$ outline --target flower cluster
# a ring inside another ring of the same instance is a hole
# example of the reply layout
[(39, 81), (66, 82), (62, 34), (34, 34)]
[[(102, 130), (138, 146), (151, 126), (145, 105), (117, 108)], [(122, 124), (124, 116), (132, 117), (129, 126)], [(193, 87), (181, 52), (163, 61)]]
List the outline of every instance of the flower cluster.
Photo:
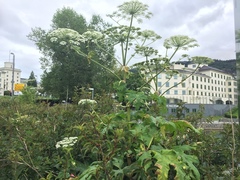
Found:
[(73, 146), (77, 141), (77, 137), (66, 137), (61, 141), (57, 142), (56, 147), (56, 148), (63, 147), (64, 147), (64, 148)]
[(79, 101), (78, 104), (79, 105), (83, 105), (87, 104), (94, 105), (98, 103), (94, 100), (88, 99), (83, 99)]
[(103, 36), (103, 34), (97, 31), (88, 31), (84, 33), (83, 34), (84, 39), (85, 37), (85, 41), (96, 42), (97, 42), (97, 40), (102, 38)]
[(68, 44), (73, 45), (80, 45), (81, 42), (85, 42), (85, 38), (76, 31), (71, 29), (64, 28), (61, 28), (57, 29), (48, 34), (49, 37), (51, 42), (58, 42), (61, 44), (59, 45), (64, 45)]

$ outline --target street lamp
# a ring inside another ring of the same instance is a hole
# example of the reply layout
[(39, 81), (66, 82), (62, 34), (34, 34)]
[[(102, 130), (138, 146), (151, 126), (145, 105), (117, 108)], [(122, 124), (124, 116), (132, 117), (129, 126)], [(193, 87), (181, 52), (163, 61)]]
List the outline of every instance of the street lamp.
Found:
[(11, 85), (12, 96), (14, 96), (14, 77), (15, 63), (15, 54), (13, 53), (9, 53), (13, 55), (13, 64), (12, 68), (13, 66), (12, 75), (12, 83), (11, 81), (12, 87)]
[(91, 95), (92, 93), (92, 101), (94, 98), (94, 88), (89, 88), (90, 91), (92, 91)]

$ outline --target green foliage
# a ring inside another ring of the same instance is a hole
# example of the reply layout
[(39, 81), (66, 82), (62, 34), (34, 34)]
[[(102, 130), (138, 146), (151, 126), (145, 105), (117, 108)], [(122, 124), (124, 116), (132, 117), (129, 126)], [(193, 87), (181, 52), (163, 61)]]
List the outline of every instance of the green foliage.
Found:
[(34, 72), (32, 71), (29, 77), (27, 84), (27, 86), (36, 87), (37, 87), (37, 81), (35, 77)]
[(34, 88), (30, 86), (26, 86), (28, 87), (24, 87), (24, 89), (22, 91), (22, 95), (21, 95), (17, 97), (20, 101), (24, 103), (28, 103), (31, 104), (36, 102), (37, 94), (37, 90)]
[[(113, 48), (104, 44), (100, 45), (110, 53), (108, 54), (103, 53), (97, 46), (92, 43), (85, 43), (86, 39), (81, 39), (81, 35), (85, 33), (88, 28), (103, 29), (110, 26), (102, 20), (99, 16), (94, 16), (91, 22), (92, 24), (88, 24), (83, 16), (78, 14), (73, 10), (69, 8), (64, 8), (59, 10), (54, 14), (52, 22), (52, 29), (49, 31), (42, 30), (41, 28), (37, 28), (33, 29), (31, 34), (27, 36), (33, 41), (34, 41), (43, 56), (40, 60), (44, 73), (42, 77), (41, 85), (46, 93), (61, 99), (66, 99), (69, 97), (73, 97), (75, 87), (83, 87), (89, 85), (95, 88), (97, 91), (110, 89), (113, 76), (109, 75), (106, 70), (90, 62), (91, 58), (96, 60), (100, 64), (104, 65), (109, 68), (113, 69), (115, 63), (112, 56), (113, 52)], [(72, 45), (79, 45), (78, 47), (86, 56), (79, 57), (78, 53), (68, 44), (65, 44), (70, 40)], [(62, 30), (56, 38), (54, 35), (54, 30)], [(61, 42), (60, 46), (56, 46), (56, 39)], [(75, 39), (68, 36), (64, 36), (68, 34), (75, 37)], [(76, 38), (83, 41), (75, 42)], [(84, 35), (87, 39), (88, 34)]]
[[(154, 178), (163, 178), (167, 179), (170, 165), (174, 166), (174, 170), (177, 172), (176, 177), (188, 176), (199, 180), (199, 174), (194, 164), (198, 162), (195, 156), (184, 154), (194, 148), (189, 145), (177, 145), (176, 142), (177, 135), (182, 133), (184, 134), (189, 127), (194, 131), (199, 132), (186, 121), (179, 121), (169, 122), (160, 117), (154, 117), (142, 111), (137, 111), (130, 115), (129, 112), (123, 111), (115, 114), (105, 115), (101, 117), (94, 113), (90, 114), (87, 121), (91, 122), (76, 127), (79, 131), (79, 142), (85, 155), (83, 158), (91, 158), (91, 165), (80, 175), (79, 179), (86, 177), (96, 179), (123, 179), (124, 177), (129, 179), (134, 178), (141, 179)], [(182, 168), (182, 166), (186, 166), (186, 169)]]
[(11, 91), (7, 90), (8, 91), (4, 91), (4, 96), (11, 96)]
[[(51, 57), (51, 62), (44, 59), (43, 63), (49, 62), (54, 63), (50, 66), (51, 72), (45, 71), (43, 82), (44, 88), (49, 88), (49, 92), (60, 95), (74, 94), (74, 104), (53, 106), (29, 104), (15, 104), (11, 103), (0, 112), (2, 135), (3, 140), (1, 158), (8, 163), (0, 172), (6, 177), (5, 171), (16, 179), (69, 179), (72, 173), (77, 179), (198, 179), (211, 177), (207, 168), (216, 168), (212, 157), (208, 158), (209, 151), (214, 155), (211, 151), (210, 147), (215, 150), (215, 145), (220, 146), (220, 143), (214, 144), (214, 140), (223, 140), (212, 138), (209, 144), (205, 143), (207, 136), (201, 135), (200, 131), (187, 121), (183, 120), (166, 120), (163, 115), (166, 111), (166, 100), (155, 88), (153, 94), (146, 89), (151, 81), (156, 79), (159, 72), (167, 70), (172, 77), (175, 71), (169, 71), (170, 62), (179, 49), (186, 50), (198, 46), (195, 39), (183, 35), (171, 37), (165, 40), (164, 45), (166, 52), (165, 57), (161, 57), (156, 49), (149, 45), (162, 37), (149, 30), (141, 30), (133, 25), (134, 19), (141, 23), (143, 18), (148, 18), (152, 15), (148, 10), (148, 6), (138, 1), (130, 1), (118, 6), (118, 11), (108, 16), (116, 22), (118, 26), (106, 29), (102, 28), (103, 22), (99, 21), (101, 25), (98, 29), (105, 30), (101, 32), (92, 30), (82, 32), (78, 29), (73, 28), (75, 21), (71, 21), (71, 27), (61, 19), (66, 15), (76, 20), (80, 18), (71, 10), (59, 11), (54, 19), (55, 23), (59, 25), (57, 29), (47, 33), (41, 30), (34, 31), (32, 37), (46, 57)], [(102, 97), (96, 96), (96, 100), (89, 100), (89, 92), (82, 87), (93, 87), (91, 76), (95, 74), (97, 79), (107, 72), (113, 75), (108, 82), (118, 80), (108, 92)], [(130, 88), (128, 83), (130, 75), (128, 64), (137, 54), (145, 58), (145, 62), (140, 64), (138, 74), (144, 79), (140, 86)], [(185, 54), (179, 59), (188, 57), (199, 64), (211, 60), (199, 56), (191, 58)], [(121, 60), (113, 57), (113, 47), (120, 46)], [(199, 120), (203, 117), (201, 111), (190, 120), (197, 125)], [(108, 62), (114, 59), (120, 64), (119, 72), (112, 67), (114, 63)], [(78, 74), (79, 67), (90, 68), (91, 72)], [(129, 20), (129, 26), (119, 24), (121, 19)], [(95, 17), (91, 28), (96, 28), (99, 19)], [(222, 162), (226, 162), (224, 158), (229, 157), (229, 151), (224, 147), (225, 153)], [(82, 30), (86, 27), (84, 18), (80, 19)], [(116, 95), (116, 100), (112, 99), (111, 95)], [(216, 171), (215, 175), (220, 175), (221, 171)], [(10, 142), (12, 146), (8, 147), (6, 142)], [(96, 102), (94, 105), (85, 102)], [(74, 142), (66, 142), (66, 140), (74, 140)], [(179, 111), (179, 119), (181, 116), (181, 111)], [(230, 134), (226, 133), (225, 138)], [(85, 82), (89, 82), (89, 86)]]
[(229, 111), (224, 114), (225, 117), (230, 118), (238, 118), (238, 107), (235, 107), (233, 108)]

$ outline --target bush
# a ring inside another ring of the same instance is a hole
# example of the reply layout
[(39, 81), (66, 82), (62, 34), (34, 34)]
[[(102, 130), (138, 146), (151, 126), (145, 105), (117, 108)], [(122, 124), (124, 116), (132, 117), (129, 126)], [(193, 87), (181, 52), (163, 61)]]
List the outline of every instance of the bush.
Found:
[(232, 110), (225, 113), (224, 116), (228, 118), (232, 118), (230, 117), (234, 118), (238, 118), (238, 107), (234, 107), (233, 109), (232, 107)]
[(4, 96), (11, 96), (11, 91), (7, 90), (8, 91), (4, 91)]

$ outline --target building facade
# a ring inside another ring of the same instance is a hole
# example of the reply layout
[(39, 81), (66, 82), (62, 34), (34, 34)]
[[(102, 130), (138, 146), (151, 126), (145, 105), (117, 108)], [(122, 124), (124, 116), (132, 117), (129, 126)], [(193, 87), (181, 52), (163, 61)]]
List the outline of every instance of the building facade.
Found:
[[(220, 70), (206, 65), (202, 65), (197, 71), (194, 71), (198, 65), (194, 64), (191, 64), (187, 66), (180, 64), (173, 64), (171, 68), (178, 72), (170, 77), (168, 74), (164, 73), (159, 74), (157, 80), (158, 84), (158, 88), (159, 94), (163, 94), (165, 98), (166, 97), (168, 104), (176, 104), (180, 101), (186, 102), (188, 104), (233, 104), (231, 105), (237, 104), (237, 82), (235, 78), (231, 75)], [(187, 79), (185, 80), (182, 82), (183, 79)], [(189, 76), (189, 78), (185, 78)]]
[[(12, 86), (13, 64), (12, 62), (4, 62), (4, 67), (0, 67), (0, 96), (2, 96), (4, 95), (4, 91), (11, 91)], [(15, 83), (16, 84), (20, 83), (21, 74), (21, 70), (19, 69), (14, 68), (14, 86), (12, 87), (15, 87)]]

